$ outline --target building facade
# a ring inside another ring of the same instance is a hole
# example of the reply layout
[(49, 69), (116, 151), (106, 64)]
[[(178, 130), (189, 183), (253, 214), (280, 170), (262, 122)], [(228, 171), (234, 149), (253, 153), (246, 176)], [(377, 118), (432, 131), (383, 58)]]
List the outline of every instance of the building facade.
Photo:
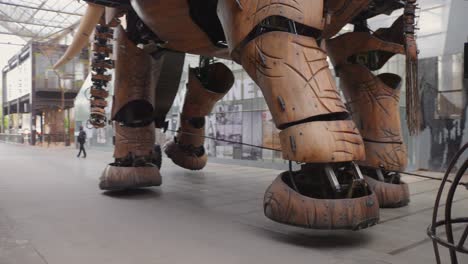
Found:
[(83, 85), (89, 70), (89, 56), (86, 49), (80, 55), (58, 72), (52, 69), (53, 63), (63, 55), (67, 47), (66, 45), (33, 42), (24, 47), (19, 53), (12, 57), (2, 71), (3, 78), (2, 91), (2, 128), (0, 138), (34, 145), (38, 141), (58, 141), (65, 142), (68, 135), (73, 128), (70, 121), (72, 113), (68, 110), (73, 107), (75, 98), (78, 92)]

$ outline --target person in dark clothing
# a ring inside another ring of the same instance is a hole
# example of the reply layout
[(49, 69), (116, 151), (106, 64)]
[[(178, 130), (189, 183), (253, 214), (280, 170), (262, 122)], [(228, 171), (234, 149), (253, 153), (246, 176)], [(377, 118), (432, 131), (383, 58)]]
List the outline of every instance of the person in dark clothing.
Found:
[(80, 144), (80, 149), (78, 154), (77, 157), (81, 157), (80, 156), (83, 151), (84, 157), (85, 159), (86, 157), (86, 152), (84, 146), (84, 145), (86, 142), (86, 138), (87, 136), (85, 131), (84, 131), (82, 126), (80, 126), (80, 131), (77, 139), (79, 144)]

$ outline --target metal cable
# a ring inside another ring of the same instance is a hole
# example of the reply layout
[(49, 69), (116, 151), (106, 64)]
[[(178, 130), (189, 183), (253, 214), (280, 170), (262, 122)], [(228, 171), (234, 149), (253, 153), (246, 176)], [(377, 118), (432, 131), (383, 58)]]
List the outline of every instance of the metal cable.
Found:
[[(389, 172), (394, 172), (407, 175), (414, 176), (415, 176), (432, 180), (435, 180), (442, 181), (442, 178), (440, 178), (424, 175), (413, 173), (405, 172), (395, 171), (389, 170)], [(460, 182), (459, 185), (466, 186), (464, 187), (468, 188), (468, 183), (464, 182)], [(452, 183), (453, 183), (453, 181), (448, 179), (447, 178), (447, 182)]]
[(276, 151), (282, 151), (279, 149), (277, 149), (260, 146), (251, 144), (234, 141), (227, 140), (214, 137), (206, 136), (178, 130), (175, 130), (167, 129), (167, 131), (175, 132), (176, 133), (180, 133), (188, 135), (196, 136), (208, 139), (211, 139), (216, 141), (229, 143), (242, 145), (252, 147), (269, 150)]
[[(235, 144), (263, 149), (282, 152), (280, 151), (282, 150), (278, 149), (270, 148), (251, 144), (234, 141), (227, 140), (203, 135), (200, 135), (193, 133), (177, 130), (168, 129), (165, 131), (167, 131), (189, 135), (200, 137), (207, 139), (209, 139), (220, 142), (224, 142), (228, 143)], [(425, 175), (414, 173), (406, 172), (391, 170), (386, 170), (389, 172), (393, 172), (402, 174), (406, 175), (419, 177), (432, 180), (442, 181), (442, 179), (440, 178)], [(465, 187), (468, 188), (468, 183), (464, 182), (459, 182), (461, 183), (457, 184)], [(452, 181), (447, 179), (447, 183), (448, 182), (452, 183)]]

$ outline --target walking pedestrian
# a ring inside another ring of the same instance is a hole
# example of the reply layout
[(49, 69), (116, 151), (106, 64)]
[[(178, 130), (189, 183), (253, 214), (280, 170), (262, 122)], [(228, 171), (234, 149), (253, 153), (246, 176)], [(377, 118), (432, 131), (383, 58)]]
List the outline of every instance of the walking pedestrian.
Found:
[(77, 139), (79, 144), (80, 144), (80, 148), (79, 152), (77, 156), (79, 158), (82, 152), (83, 152), (84, 156), (85, 159), (86, 157), (86, 152), (84, 146), (85, 142), (86, 144), (86, 140), (87, 136), (86, 133), (83, 129), (83, 126), (80, 126), (80, 131)]

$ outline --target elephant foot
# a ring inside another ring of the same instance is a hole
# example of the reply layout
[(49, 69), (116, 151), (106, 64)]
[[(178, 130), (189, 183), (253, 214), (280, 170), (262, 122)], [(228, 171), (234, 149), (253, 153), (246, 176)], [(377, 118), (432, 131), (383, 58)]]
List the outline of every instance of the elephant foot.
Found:
[(365, 178), (369, 185), (376, 195), (378, 199), (381, 208), (398, 208), (403, 207), (408, 205), (410, 201), (410, 194), (408, 184), (400, 180), (400, 176), (396, 173), (387, 173), (383, 172), (379, 169), (369, 169), (364, 172)]
[[(332, 178), (327, 176), (328, 169), (319, 169), (321, 166), (313, 165), (317, 167), (311, 169), (303, 169), (297, 172), (284, 172), (279, 175), (267, 190), (264, 197), (264, 210), (265, 216), (274, 221), (285, 224), (295, 226), (314, 229), (344, 229), (357, 230), (366, 228), (377, 224), (379, 220), (379, 207), (377, 196), (372, 192), (363, 178), (346, 181), (349, 175), (339, 175), (347, 173), (340, 172), (337, 168), (332, 168), (333, 171), (339, 173), (338, 176), (334, 172)], [(327, 178), (332, 179), (330, 182), (334, 182), (336, 187), (340, 186), (338, 190), (334, 189), (333, 183), (329, 184)]]
[(162, 181), (159, 169), (157, 166), (150, 165), (141, 167), (125, 167), (115, 166), (115, 164), (109, 164), (104, 171), (100, 179), (99, 186), (101, 190), (107, 190), (112, 191), (130, 189), (146, 187), (156, 186), (160, 186), (162, 183)]
[(176, 141), (171, 141), (165, 145), (165, 152), (168, 157), (177, 165), (183, 168), (191, 170), (201, 170), (206, 166), (208, 158), (203, 146), (196, 148), (191, 146), (187, 146), (181, 145), (175, 142)]

